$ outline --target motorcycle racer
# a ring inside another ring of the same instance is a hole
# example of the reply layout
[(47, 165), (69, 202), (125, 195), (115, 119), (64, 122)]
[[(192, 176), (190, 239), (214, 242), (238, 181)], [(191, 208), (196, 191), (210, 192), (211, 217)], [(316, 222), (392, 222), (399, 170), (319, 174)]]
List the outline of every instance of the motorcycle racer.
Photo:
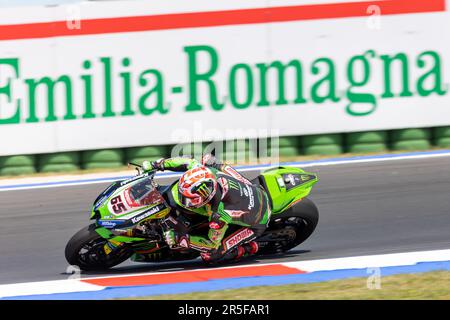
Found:
[(167, 170), (179, 172), (184, 172), (178, 182), (174, 184), (170, 193), (177, 205), (191, 212), (208, 217), (209, 223), (209, 230), (207, 236), (187, 234), (180, 233), (172, 229), (165, 231), (164, 236), (167, 244), (171, 247), (182, 247), (191, 248), (199, 251), (204, 262), (213, 263), (222, 260), (239, 260), (244, 257), (252, 255), (258, 252), (258, 244), (253, 240), (264, 232), (268, 225), (271, 213), (268, 197), (263, 188), (254, 185), (230, 166), (225, 164), (219, 163), (213, 155), (205, 155), (201, 162), (194, 159), (181, 157), (162, 159), (152, 162), (146, 161), (142, 164), (144, 171), (158, 170), (162, 171)]

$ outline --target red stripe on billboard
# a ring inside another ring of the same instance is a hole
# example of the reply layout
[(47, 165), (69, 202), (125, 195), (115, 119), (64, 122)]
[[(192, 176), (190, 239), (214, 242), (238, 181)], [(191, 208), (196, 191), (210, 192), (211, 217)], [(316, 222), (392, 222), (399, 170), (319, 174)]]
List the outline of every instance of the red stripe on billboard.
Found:
[(0, 40), (9, 40), (43, 38), (66, 36), (73, 36), (132, 32), (194, 28), (279, 22), (357, 17), (369, 16), (368, 9), (371, 5), (378, 5), (383, 15), (419, 13), (445, 11), (445, 0), (387, 0), (385, 1), (371, 1), (323, 4), (318, 4), (278, 7), (188, 13), (108, 18), (82, 20), (79, 29), (69, 27), (70, 23), (66, 21), (5, 25), (0, 25)]
[(240, 267), (233, 268), (213, 269), (167, 273), (133, 276), (116, 277), (108, 278), (86, 279), (81, 281), (92, 284), (106, 287), (119, 286), (129, 286), (152, 285), (160, 284), (181, 283), (205, 281), (216, 279), (262, 276), (271, 276), (306, 273), (300, 270), (281, 265), (268, 265), (266, 266)]

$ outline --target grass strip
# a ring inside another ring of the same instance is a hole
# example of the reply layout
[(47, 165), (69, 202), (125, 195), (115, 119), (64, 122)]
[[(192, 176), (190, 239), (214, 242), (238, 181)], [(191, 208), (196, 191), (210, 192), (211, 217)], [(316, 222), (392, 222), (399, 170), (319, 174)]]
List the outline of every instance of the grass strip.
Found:
[(450, 300), (450, 271), (434, 271), (422, 273), (396, 275), (384, 277), (381, 274), (378, 290), (373, 278), (354, 278), (313, 283), (305, 284), (296, 284), (277, 286), (257, 286), (245, 288), (217, 291), (200, 292), (185, 294), (164, 295), (143, 297), (132, 299), (157, 300), (271, 300), (277, 299), (282, 300), (393, 300), (427, 300), (431, 299), (436, 300)]

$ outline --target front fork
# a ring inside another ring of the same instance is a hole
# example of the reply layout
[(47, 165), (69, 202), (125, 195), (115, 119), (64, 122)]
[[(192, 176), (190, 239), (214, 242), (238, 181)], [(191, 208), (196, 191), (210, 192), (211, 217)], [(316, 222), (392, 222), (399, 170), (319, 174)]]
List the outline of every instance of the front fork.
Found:
[(94, 230), (102, 237), (110, 242), (119, 243), (123, 243), (132, 244), (137, 242), (141, 242), (147, 240), (144, 238), (134, 237), (122, 236), (114, 234), (112, 231), (104, 227), (99, 227)]
[(104, 249), (107, 254), (111, 253), (115, 249), (127, 246), (131, 247), (134, 253), (132, 259), (138, 261), (140, 255), (147, 255), (152, 254), (157, 256), (161, 250), (167, 246), (157, 241), (151, 241), (147, 238), (135, 237), (119, 235), (114, 234), (111, 230), (103, 227), (98, 227), (95, 231), (104, 239), (108, 241), (105, 245)]

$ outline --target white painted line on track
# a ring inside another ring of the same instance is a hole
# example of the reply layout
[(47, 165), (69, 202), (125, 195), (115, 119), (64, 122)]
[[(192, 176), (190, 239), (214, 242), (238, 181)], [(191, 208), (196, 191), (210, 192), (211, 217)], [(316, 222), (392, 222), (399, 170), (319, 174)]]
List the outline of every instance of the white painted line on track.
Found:
[[(131, 171), (127, 171), (113, 172), (97, 174), (89, 174), (62, 176), (32, 177), (0, 180), (0, 191), (8, 191), (63, 187), (107, 183), (132, 177)], [(450, 157), (450, 150), (439, 150), (437, 151), (382, 155), (370, 156), (362, 156), (347, 158), (337, 158), (300, 162), (287, 162), (276, 164), (268, 164), (241, 166), (234, 167), (242, 172), (261, 170), (279, 166), (288, 166), (306, 168), (312, 167), (367, 163), (406, 160), (422, 159), (446, 157)], [(161, 172), (163, 173), (157, 173), (156, 178), (170, 178), (179, 177), (182, 173)]]
[(444, 250), (436, 250), (386, 254), (348, 257), (341, 258), (310, 260), (303, 261), (240, 265), (218, 268), (201, 268), (190, 270), (163, 272), (156, 272), (133, 274), (134, 273), (109, 276), (105, 276), (74, 279), (20, 283), (0, 285), (0, 298), (41, 294), (67, 293), (74, 292), (86, 292), (103, 290), (105, 287), (84, 282), (81, 280), (123, 277), (138, 277), (158, 274), (163, 275), (173, 273), (240, 268), (260, 266), (280, 265), (299, 270), (307, 273), (319, 271), (329, 271), (351, 269), (361, 269), (379, 267), (389, 267), (414, 265), (421, 262), (435, 262), (450, 261), (450, 249)]
[(403, 265), (413, 265), (419, 262), (427, 262), (450, 261), (450, 249), (445, 249), (441, 250), (418, 251), (399, 253), (359, 256), (324, 259), (311, 260), (287, 262), (263, 263), (248, 264), (232, 266), (216, 267), (206, 267), (195, 269), (191, 269), (174, 271), (131, 273), (127, 273), (116, 275), (98, 276), (82, 278), (81, 280), (103, 279), (108, 278), (136, 277), (150, 275), (163, 275), (174, 273), (179, 273), (197, 271), (204, 271), (222, 269), (231, 269), (239, 267), (269, 266), (274, 265), (281, 265), (309, 272), (319, 271), (375, 267), (383, 267)]
[(373, 255), (328, 259), (324, 259), (308, 261), (299, 261), (283, 263), (283, 265), (294, 268), (297, 268), (308, 272), (332, 270), (352, 269), (356, 269), (372, 267), (379, 267), (402, 266), (413, 265), (419, 262), (429, 262), (450, 261), (450, 250), (444, 250), (421, 251), (413, 252)]
[(82, 292), (97, 291), (102, 290), (106, 287), (99, 286), (79, 281), (80, 280), (71, 279), (69, 280), (63, 280), (47, 281), (24, 283), (10, 284), (4, 285), (0, 285), (0, 298), (27, 295), (49, 294), (54, 293), (61, 293)]

